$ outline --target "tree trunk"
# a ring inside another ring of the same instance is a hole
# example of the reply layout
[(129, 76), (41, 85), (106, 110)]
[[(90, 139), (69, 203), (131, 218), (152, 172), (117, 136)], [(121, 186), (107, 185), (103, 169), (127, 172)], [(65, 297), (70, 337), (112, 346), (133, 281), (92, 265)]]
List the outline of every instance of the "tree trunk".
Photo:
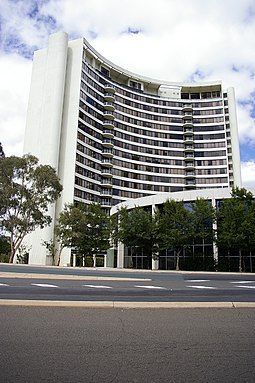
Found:
[(15, 254), (15, 250), (12, 248), (11, 247), (11, 252), (9, 260), (9, 263), (13, 263), (14, 258)]
[(60, 263), (62, 251), (64, 247), (61, 247), (59, 251), (59, 253), (57, 265), (58, 267), (60, 264)]
[(242, 252), (240, 248), (239, 251), (239, 272), (242, 272)]
[(181, 270), (179, 268), (179, 264), (180, 254), (181, 250), (180, 250), (176, 252), (176, 271), (177, 271)]
[(13, 234), (11, 231), (10, 242), (10, 254), (9, 263), (13, 263), (14, 258), (15, 254), (15, 248), (13, 239), (14, 237), (13, 238)]

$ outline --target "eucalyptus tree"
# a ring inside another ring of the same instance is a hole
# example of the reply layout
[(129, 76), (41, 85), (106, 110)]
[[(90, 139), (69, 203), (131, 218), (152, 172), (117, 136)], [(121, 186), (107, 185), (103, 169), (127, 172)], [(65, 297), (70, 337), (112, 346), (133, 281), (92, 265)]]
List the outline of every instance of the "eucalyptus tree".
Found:
[(254, 201), (249, 205), (248, 210), (248, 212), (246, 218), (245, 227), (244, 227), (246, 238), (246, 245), (249, 253), (250, 259), (250, 269), (251, 273), (253, 270), (252, 257), (252, 253), (254, 253), (255, 251), (255, 203)]
[(22, 157), (13, 156), (9, 157), (0, 156), (0, 220), (3, 231), (10, 236), (10, 253), (9, 262), (12, 263), (16, 254), (22, 243), (25, 236), (33, 231), (38, 227), (43, 228), (51, 223), (51, 217), (48, 213), (50, 206), (57, 200), (61, 193), (62, 187), (54, 169), (48, 165), (39, 165), (37, 157), (30, 155), (25, 155)]
[(224, 200), (217, 214), (217, 244), (228, 249), (228, 253), (233, 249), (237, 250), (239, 255), (239, 271), (242, 272), (242, 251), (248, 249), (248, 244), (253, 242), (254, 238), (252, 230), (254, 229), (253, 224), (254, 220), (253, 213), (254, 206), (253, 199), (253, 195), (245, 189), (234, 188), (232, 191), (231, 198)]
[(205, 243), (211, 242), (212, 243), (214, 239), (215, 235), (213, 225), (216, 219), (216, 212), (210, 201), (206, 200), (202, 198), (197, 198), (195, 202), (192, 205), (192, 216), (193, 236), (194, 240), (202, 243), (202, 249), (203, 261), (205, 257)]
[(186, 209), (183, 201), (176, 201), (170, 199), (164, 203), (163, 207), (163, 211), (161, 212), (160, 219), (159, 227), (160, 231), (160, 238), (161, 248), (167, 249), (172, 248), (176, 251), (176, 270), (179, 270), (180, 266), (180, 255), (182, 251), (190, 245), (192, 238), (193, 231), (192, 224), (192, 213), (187, 209)]
[(158, 247), (159, 235), (158, 219), (159, 215), (158, 213), (152, 214), (152, 212), (144, 210), (142, 207), (136, 207), (129, 211), (126, 207), (122, 207), (118, 212), (118, 225), (113, 238), (116, 240), (118, 240), (128, 247), (141, 248), (145, 250), (145, 252), (153, 254)]
[(88, 204), (82, 203), (77, 204), (69, 204), (65, 206), (59, 217), (58, 222), (55, 228), (55, 236), (59, 246), (58, 259), (57, 264), (59, 265), (62, 251), (66, 246), (74, 249), (84, 257), (91, 255), (93, 256), (109, 248), (110, 224), (109, 218), (99, 204), (95, 203)]

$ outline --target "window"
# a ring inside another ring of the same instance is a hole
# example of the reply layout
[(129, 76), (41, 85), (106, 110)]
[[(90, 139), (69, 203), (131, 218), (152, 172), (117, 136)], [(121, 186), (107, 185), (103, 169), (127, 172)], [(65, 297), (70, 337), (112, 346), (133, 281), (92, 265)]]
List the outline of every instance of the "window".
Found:
[(110, 73), (109, 70), (102, 66), (101, 67), (101, 73), (106, 76), (109, 77), (110, 77)]
[(129, 80), (129, 86), (135, 89), (142, 90), (142, 84), (131, 80)]

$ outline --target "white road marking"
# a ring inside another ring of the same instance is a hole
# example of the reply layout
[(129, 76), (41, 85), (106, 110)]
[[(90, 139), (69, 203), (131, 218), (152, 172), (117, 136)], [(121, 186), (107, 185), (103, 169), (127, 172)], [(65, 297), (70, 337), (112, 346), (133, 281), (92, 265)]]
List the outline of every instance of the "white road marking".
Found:
[(217, 289), (215, 287), (207, 286), (187, 286), (185, 287), (200, 289)]
[(148, 289), (160, 289), (165, 290), (168, 288), (156, 286), (141, 285), (136, 285), (133, 287)]
[(59, 286), (48, 284), (31, 284), (31, 285), (39, 287), (47, 287), (54, 288), (58, 288)]
[(10, 285), (6, 284), (0, 283), (0, 286), (8, 286)]
[(236, 284), (244, 284), (255, 283), (255, 281), (239, 281), (233, 282), (233, 281), (229, 283)]
[(85, 287), (96, 288), (106, 289), (110, 289), (113, 287), (101, 285), (82, 285)]
[(197, 283), (204, 282), (208, 282), (211, 280), (199, 279), (201, 280), (197, 279), (198, 280), (193, 279), (195, 280), (185, 280), (185, 282), (190, 282), (194, 283), (192, 282)]
[(251, 289), (255, 289), (255, 286), (243, 286), (239, 285), (235, 287), (244, 288)]

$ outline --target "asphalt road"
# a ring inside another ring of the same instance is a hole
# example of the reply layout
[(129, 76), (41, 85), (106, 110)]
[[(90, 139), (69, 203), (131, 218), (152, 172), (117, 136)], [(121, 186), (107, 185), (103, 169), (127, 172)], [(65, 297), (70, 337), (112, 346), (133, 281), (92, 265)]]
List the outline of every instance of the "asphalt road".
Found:
[(48, 308), (0, 307), (0, 337), (1, 341), (0, 354), (0, 381), (6, 383), (37, 383), (41, 382), (82, 383), (110, 383), (114, 382), (165, 383), (211, 383), (253, 383), (255, 375), (254, 353), (255, 345), (255, 309), (215, 309), (123, 310)]
[(0, 264), (0, 299), (56, 300), (71, 301), (97, 301), (176, 302), (255, 302), (255, 275), (208, 273), (187, 273), (165, 272), (158, 271), (154, 272), (95, 269), (80, 269), (49, 267), (40, 267), (17, 265), (8, 265)]

